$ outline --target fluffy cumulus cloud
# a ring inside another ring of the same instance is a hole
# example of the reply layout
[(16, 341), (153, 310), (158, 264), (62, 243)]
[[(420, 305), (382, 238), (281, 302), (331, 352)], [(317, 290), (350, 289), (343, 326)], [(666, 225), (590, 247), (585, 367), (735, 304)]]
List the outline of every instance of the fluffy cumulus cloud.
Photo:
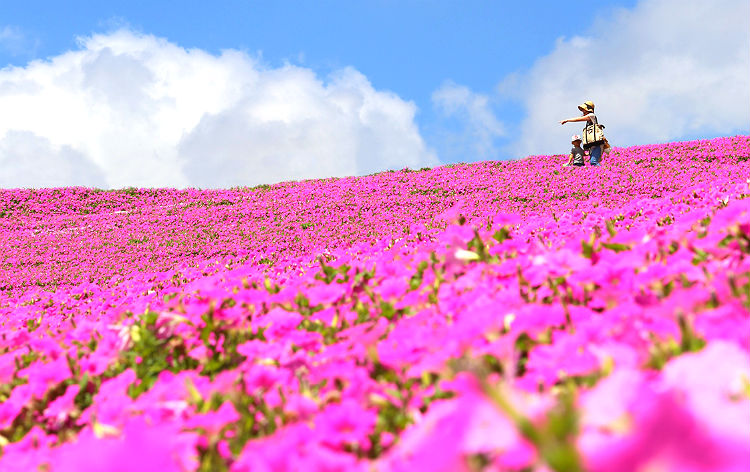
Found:
[(0, 142), (0, 188), (21, 187), (57, 187), (70, 185), (71, 182), (81, 182), (94, 187), (103, 187), (106, 183), (102, 170), (79, 152), (68, 146), (53, 147), (49, 140), (28, 131), (9, 131)]
[(478, 157), (487, 158), (492, 158), (496, 154), (495, 143), (496, 138), (505, 135), (505, 127), (497, 118), (490, 106), (489, 98), (485, 95), (475, 93), (465, 86), (448, 81), (432, 94), (433, 106), (444, 116), (457, 118), (465, 124), (463, 135), (454, 137), (465, 146), (470, 148)]
[(375, 90), (363, 75), (348, 67), (322, 79), (309, 69), (290, 65), (270, 69), (242, 52), (230, 50), (216, 56), (201, 50), (187, 50), (157, 37), (122, 30), (81, 39), (80, 49), (21, 67), (0, 69), (0, 183), (3, 187), (81, 185), (116, 188), (125, 186), (228, 187), (297, 179), (366, 174), (390, 168), (418, 167), (438, 164), (433, 152), (427, 148), (414, 121), (416, 106), (389, 92)]
[(572, 134), (580, 132), (580, 124), (558, 125), (560, 119), (578, 115), (577, 104), (592, 99), (612, 145), (625, 145), (665, 141), (700, 135), (727, 135), (750, 132), (750, 30), (748, 23), (750, 4), (747, 0), (642, 0), (634, 8), (614, 11), (610, 17), (596, 19), (586, 34), (568, 39), (560, 39), (550, 54), (538, 60), (528, 72), (505, 79), (499, 86), (501, 95), (519, 98), (528, 111), (510, 151), (517, 155), (559, 152)]

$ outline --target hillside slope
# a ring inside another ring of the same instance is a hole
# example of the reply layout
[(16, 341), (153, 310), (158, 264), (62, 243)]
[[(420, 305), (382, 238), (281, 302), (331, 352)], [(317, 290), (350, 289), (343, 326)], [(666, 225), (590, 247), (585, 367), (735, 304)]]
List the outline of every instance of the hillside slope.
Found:
[(561, 156), (535, 156), (515, 162), (491, 162), (217, 191), (52, 189), (0, 191), (0, 337), (0, 470), (94, 471), (118, 462), (123, 470), (407, 470), (633, 470), (659, 464), (670, 470), (742, 470), (750, 459), (750, 137), (741, 137), (616, 149), (601, 168), (563, 168)]

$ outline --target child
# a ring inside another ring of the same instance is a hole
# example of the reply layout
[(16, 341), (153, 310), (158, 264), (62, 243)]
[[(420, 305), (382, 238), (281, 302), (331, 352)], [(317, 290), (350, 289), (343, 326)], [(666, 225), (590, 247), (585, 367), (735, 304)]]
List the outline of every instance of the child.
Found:
[(568, 162), (563, 166), (570, 166), (571, 164), (574, 166), (584, 166), (584, 151), (581, 147), (581, 143), (582, 141), (580, 135), (575, 135), (571, 138), (573, 146), (570, 153)]

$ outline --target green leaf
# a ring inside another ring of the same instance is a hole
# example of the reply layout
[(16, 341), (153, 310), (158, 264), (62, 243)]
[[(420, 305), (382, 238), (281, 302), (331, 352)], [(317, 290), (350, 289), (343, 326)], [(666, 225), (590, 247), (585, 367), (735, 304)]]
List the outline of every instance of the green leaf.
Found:
[(602, 243), (603, 247), (614, 251), (618, 253), (630, 250), (631, 248), (629, 245), (620, 243)]

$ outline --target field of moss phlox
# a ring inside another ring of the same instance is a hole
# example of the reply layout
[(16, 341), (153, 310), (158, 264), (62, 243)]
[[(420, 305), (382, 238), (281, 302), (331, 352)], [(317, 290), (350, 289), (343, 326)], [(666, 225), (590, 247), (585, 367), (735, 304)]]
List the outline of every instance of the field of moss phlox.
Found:
[(563, 156), (534, 156), (514, 162), (489, 162), (224, 190), (127, 189), (112, 191), (77, 188), (0, 191), (0, 470), (7, 472), (182, 471), (502, 471), (750, 471), (750, 136), (614, 149), (600, 168), (562, 168)]

